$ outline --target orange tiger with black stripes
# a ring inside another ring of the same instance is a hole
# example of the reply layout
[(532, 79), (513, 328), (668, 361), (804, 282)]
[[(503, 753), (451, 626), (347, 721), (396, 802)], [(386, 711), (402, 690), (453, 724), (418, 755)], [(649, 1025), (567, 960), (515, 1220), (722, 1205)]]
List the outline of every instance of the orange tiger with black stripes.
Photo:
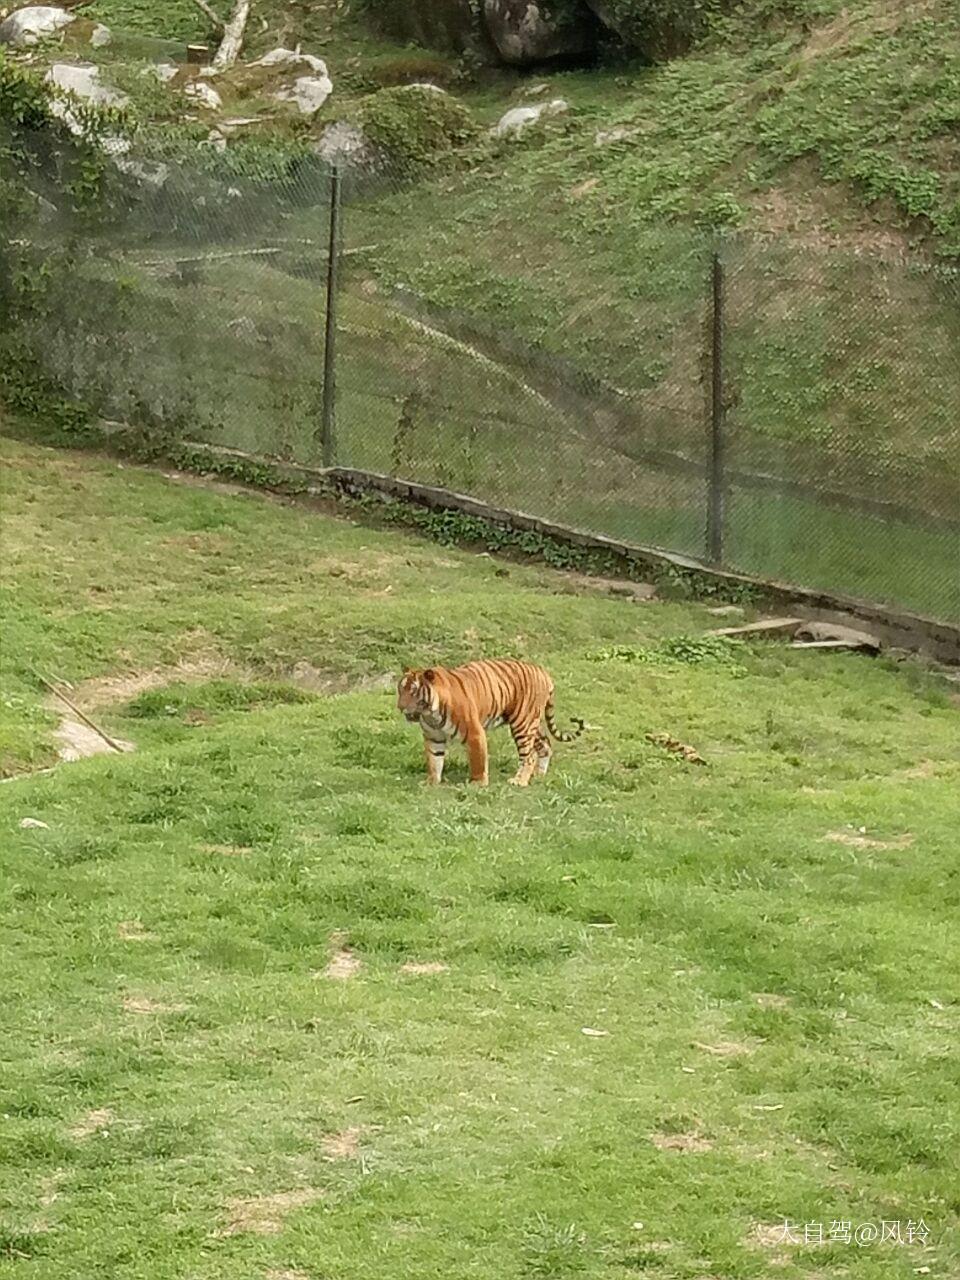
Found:
[(535, 773), (546, 774), (552, 752), (544, 724), (556, 741), (569, 742), (580, 736), (585, 727), (583, 720), (572, 720), (577, 727), (573, 734), (558, 731), (553, 714), (554, 680), (539, 666), (515, 660), (479, 660), (451, 669), (440, 667), (405, 671), (398, 685), (398, 709), (409, 722), (420, 724), (423, 734), (429, 784), (440, 784), (448, 744), (459, 737), (468, 748), (471, 783), (488, 784), (487, 730), (505, 724), (509, 726), (520, 756), (519, 768), (511, 781), (517, 786), (527, 786)]

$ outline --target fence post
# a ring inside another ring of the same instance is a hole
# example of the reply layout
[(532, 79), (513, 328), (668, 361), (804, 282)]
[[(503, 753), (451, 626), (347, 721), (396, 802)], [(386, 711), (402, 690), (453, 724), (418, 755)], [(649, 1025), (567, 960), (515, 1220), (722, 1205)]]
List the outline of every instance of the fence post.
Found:
[(724, 268), (720, 253), (716, 249), (712, 255), (711, 362), (711, 439), (707, 503), (707, 560), (718, 566), (723, 563), (725, 518), (725, 454), (726, 446), (724, 382)]
[(321, 434), (323, 467), (334, 466), (336, 456), (335, 433), (336, 398), (336, 341), (337, 319), (336, 309), (338, 288), (340, 248), (341, 196), (341, 177), (339, 167), (335, 166), (331, 170), (329, 245), (327, 271), (326, 313)]

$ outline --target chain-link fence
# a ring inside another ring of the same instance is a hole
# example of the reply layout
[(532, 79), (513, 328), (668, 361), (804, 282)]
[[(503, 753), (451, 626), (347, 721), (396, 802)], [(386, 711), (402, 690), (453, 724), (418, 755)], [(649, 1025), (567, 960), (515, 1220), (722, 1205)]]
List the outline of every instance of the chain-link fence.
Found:
[(672, 551), (768, 579), (889, 604), (960, 623), (960, 272), (831, 247), (643, 225), (582, 213), (582, 191), (491, 188), (483, 176), (415, 178), (339, 156), (336, 182), (327, 156), (308, 151), (250, 170), (216, 139), (190, 153), (118, 156), (119, 194), (109, 221), (85, 222), (67, 211), (62, 169), (45, 140), (36, 139), (36, 213), (0, 243), (5, 298), (36, 264), (49, 262), (43, 307), (5, 306), (2, 321), (60, 389), (109, 417), (286, 460), (362, 469), (446, 488), (586, 531)]

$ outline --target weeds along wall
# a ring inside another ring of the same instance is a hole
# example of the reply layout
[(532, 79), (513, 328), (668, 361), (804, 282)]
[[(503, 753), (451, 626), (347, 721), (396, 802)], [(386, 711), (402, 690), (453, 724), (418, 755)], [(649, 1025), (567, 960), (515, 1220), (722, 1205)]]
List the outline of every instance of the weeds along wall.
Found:
[[(711, 561), (733, 570), (960, 622), (960, 274), (950, 266), (633, 221), (629, 212), (589, 224), (571, 193), (526, 188), (509, 207), (492, 199), (482, 176), (424, 170), (415, 154), (389, 167), (371, 150), (343, 149), (336, 191), (329, 162), (307, 147), (116, 146), (104, 200), (94, 218), (78, 207), (56, 144), (21, 128), (14, 142), (26, 159), (28, 199), (8, 211), (0, 255), (2, 389), (8, 404), (76, 430), (96, 416), (138, 424), (157, 436), (195, 439), (307, 464), (333, 463), (447, 488), (572, 527)], [(335, 278), (330, 292), (331, 213), (336, 206)]]

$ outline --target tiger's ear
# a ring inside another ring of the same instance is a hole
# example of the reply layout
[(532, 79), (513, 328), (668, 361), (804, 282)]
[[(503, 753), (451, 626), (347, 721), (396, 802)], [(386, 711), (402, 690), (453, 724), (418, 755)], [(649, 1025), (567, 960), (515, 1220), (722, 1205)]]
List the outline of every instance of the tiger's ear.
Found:
[(435, 677), (436, 672), (432, 669), (427, 669), (422, 672), (422, 678), (424, 682), (428, 683), (432, 682)]

